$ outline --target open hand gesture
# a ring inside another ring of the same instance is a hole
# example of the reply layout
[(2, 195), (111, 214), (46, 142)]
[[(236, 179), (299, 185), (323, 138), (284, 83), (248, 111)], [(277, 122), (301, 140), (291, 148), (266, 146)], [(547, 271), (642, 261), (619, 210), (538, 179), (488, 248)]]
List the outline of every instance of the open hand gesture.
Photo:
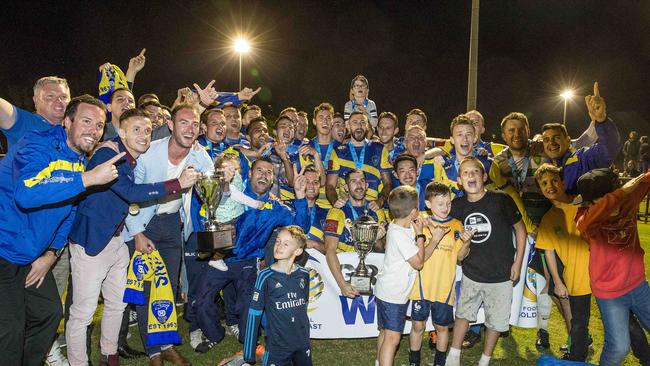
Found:
[(594, 95), (589, 95), (585, 96), (585, 100), (587, 107), (589, 115), (592, 121), (598, 122), (602, 122), (606, 120), (606, 104), (604, 98), (600, 97), (598, 82), (594, 82)]

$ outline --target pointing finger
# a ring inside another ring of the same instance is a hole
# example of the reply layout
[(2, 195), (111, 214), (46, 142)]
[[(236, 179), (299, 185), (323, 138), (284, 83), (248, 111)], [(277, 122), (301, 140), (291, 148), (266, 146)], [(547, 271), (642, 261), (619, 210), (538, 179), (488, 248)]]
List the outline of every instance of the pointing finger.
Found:
[(194, 83), (193, 82), (194, 89), (195, 87), (196, 92), (200, 92), (202, 90), (199, 86), (198, 84)]
[(256, 90), (251, 93), (252, 95), (250, 96), (253, 96), (258, 93), (261, 89), (261, 87), (258, 87)]
[(215, 80), (213, 80), (209, 82), (205, 89), (206, 89), (206, 90), (211, 88), (215, 82)]
[(140, 53), (139, 56), (143, 56), (143, 57), (145, 56), (146, 48), (143, 48)]
[(595, 82), (594, 83), (594, 96), (596, 97), (600, 97), (599, 90), (599, 86), (597, 81)]
[(112, 165), (113, 164), (123, 157), (125, 156), (126, 152), (121, 152), (112, 158), (107, 161), (106, 164)]

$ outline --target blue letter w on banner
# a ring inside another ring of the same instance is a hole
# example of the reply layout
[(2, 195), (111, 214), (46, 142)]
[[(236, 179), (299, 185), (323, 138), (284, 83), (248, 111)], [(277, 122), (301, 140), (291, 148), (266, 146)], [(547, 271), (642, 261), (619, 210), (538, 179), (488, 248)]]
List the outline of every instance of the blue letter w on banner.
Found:
[(371, 295), (368, 299), (367, 305), (363, 302), (364, 296), (358, 296), (351, 300), (344, 296), (339, 296), (342, 307), (342, 313), (344, 320), (347, 325), (351, 325), (356, 323), (356, 315), (358, 310), (365, 324), (370, 324), (374, 323), (375, 307), (375, 297)]

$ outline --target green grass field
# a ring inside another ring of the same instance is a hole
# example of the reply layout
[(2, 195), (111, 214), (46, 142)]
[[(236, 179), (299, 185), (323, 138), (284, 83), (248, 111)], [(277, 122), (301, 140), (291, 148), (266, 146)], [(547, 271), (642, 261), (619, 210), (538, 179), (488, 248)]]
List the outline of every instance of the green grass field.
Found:
[[(374, 365), (376, 342), (375, 338), (369, 339), (333, 340), (312, 340), (313, 359), (315, 365)], [(499, 339), (491, 365), (535, 365), (540, 353), (535, 349), (536, 329), (513, 328), (510, 337)], [(218, 345), (211, 349), (208, 353), (201, 355), (194, 352), (189, 346), (189, 339), (186, 323), (181, 319), (179, 329), (185, 343), (178, 348), (195, 366), (214, 365), (224, 358), (241, 349), (239, 344), (233, 337), (228, 336)], [(592, 301), (590, 332), (593, 338), (593, 350), (587, 361), (597, 364), (603, 345), (603, 330), (599, 312), (596, 303)], [(567, 334), (563, 321), (554, 307), (549, 326), (551, 346), (551, 353), (556, 356), (560, 355), (558, 347), (565, 342)], [(463, 351), (462, 358), (463, 365), (476, 365), (481, 354), (482, 347), (479, 343), (472, 349)], [(404, 336), (402, 340), (396, 359), (395, 365), (406, 365), (408, 361), (408, 337)], [(646, 252), (650, 252), (650, 224), (639, 224), (639, 229), (642, 245)], [(93, 336), (93, 363), (98, 359), (99, 326), (97, 322)], [(132, 326), (131, 331), (133, 335), (129, 341), (132, 346), (142, 350), (142, 345), (136, 328)], [(133, 361), (121, 360), (121, 365), (147, 365), (149, 361), (145, 358)], [(426, 350), (426, 339), (423, 348), (423, 363), (432, 361), (431, 353)], [(639, 361), (629, 354), (623, 365), (639, 365)], [(650, 266), (650, 256), (646, 253), (645, 260), (646, 269)]]

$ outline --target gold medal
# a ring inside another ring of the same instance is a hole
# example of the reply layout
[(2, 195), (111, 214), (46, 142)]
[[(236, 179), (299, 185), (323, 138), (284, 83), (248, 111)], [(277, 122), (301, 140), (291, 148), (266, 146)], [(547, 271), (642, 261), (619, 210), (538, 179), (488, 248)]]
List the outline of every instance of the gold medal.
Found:
[(137, 215), (139, 213), (140, 209), (139, 205), (135, 203), (133, 203), (129, 205), (129, 214), (133, 215)]

